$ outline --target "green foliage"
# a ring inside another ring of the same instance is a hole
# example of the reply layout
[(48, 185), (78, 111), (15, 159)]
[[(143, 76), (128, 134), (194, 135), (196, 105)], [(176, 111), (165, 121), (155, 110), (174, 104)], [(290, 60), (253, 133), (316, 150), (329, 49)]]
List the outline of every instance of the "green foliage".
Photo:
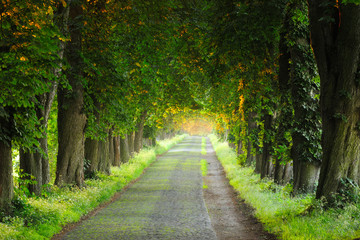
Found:
[(100, 204), (109, 200), (116, 192), (120, 191), (128, 184), (140, 176), (146, 167), (156, 160), (156, 154), (162, 154), (177, 143), (183, 139), (187, 135), (181, 135), (169, 140), (159, 141), (155, 148), (147, 149), (134, 156), (129, 162), (118, 167), (113, 167), (111, 170), (112, 174), (109, 176), (104, 174), (98, 173), (96, 179), (89, 179), (85, 181), (86, 187), (80, 189), (75, 186), (70, 186), (62, 188), (52, 187), (52, 191), (48, 193), (46, 197), (31, 197), (22, 192), (22, 198), (18, 198), (14, 204), (15, 208), (11, 215), (0, 214), (0, 239), (48, 239), (61, 230), (64, 225), (78, 221), (84, 215), (88, 213)]
[[(240, 167), (237, 163), (235, 152), (225, 143), (221, 142), (212, 134), (210, 138), (219, 159), (223, 166), (230, 183), (239, 194), (239, 196), (255, 209), (255, 216), (264, 224), (266, 229), (275, 234), (282, 239), (354, 239), (360, 237), (360, 204), (358, 201), (350, 203), (342, 202), (342, 208), (326, 208), (326, 203), (314, 199), (314, 195), (309, 194), (293, 197), (291, 195), (292, 189), (292, 185), (281, 186), (276, 184), (270, 180), (261, 180), (259, 175), (254, 173), (254, 169), (249, 167)], [(352, 190), (350, 196), (354, 196), (357, 194)], [(344, 188), (346, 192), (350, 192)]]
[(345, 4), (355, 4), (359, 5), (360, 4), (360, 0), (342, 0), (342, 3)]
[(15, 187), (14, 189), (15, 197), (15, 201), (19, 201), (26, 202), (27, 198), (31, 197), (32, 195), (28, 189), (28, 186), (32, 184), (37, 184), (35, 177), (27, 173), (24, 173), (22, 169), (18, 168), (16, 168), (16, 174), (14, 178)]
[(41, 103), (37, 97), (50, 91), (52, 84), (56, 80), (53, 71), (55, 67), (59, 67), (58, 46), (59, 38), (60, 34), (53, 23), (52, 19), (54, 15), (53, 10), (54, 7), (50, 1), (10, 1), (2, 5), (2, 14), (1, 23), (2, 29), (0, 37), (0, 89), (1, 93), (0, 100), (0, 115), (4, 114), (8, 118), (13, 118), (14, 122), (11, 124), (10, 129), (0, 129), (0, 141), (4, 138), (12, 138), (17, 145), (30, 148), (34, 146), (38, 146), (36, 139), (42, 136), (42, 130), (39, 126), (40, 122), (36, 114), (36, 107)]

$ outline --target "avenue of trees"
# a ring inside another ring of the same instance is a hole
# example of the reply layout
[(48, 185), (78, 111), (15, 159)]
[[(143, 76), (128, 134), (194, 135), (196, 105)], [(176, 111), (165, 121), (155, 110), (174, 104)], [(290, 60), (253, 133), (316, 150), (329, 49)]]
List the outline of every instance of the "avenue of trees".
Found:
[(293, 183), (294, 195), (316, 191), (317, 198), (326, 197), (329, 201), (340, 191), (351, 191), (351, 186), (358, 186), (360, 179), (360, 125), (359, 104), (360, 6), (354, 1), (318, 0), (260, 0), (254, 1), (236, 0), (178, 0), (174, 1), (132, 0), (127, 1), (105, 0), (1, 0), (0, 14), (0, 209), (8, 210), (14, 196), (13, 169), (13, 152), (19, 151), (21, 179), (34, 179), (37, 183), (28, 185), (29, 191), (40, 196), (44, 188), (53, 183), (60, 187), (72, 184), (82, 187), (85, 179), (99, 172), (110, 174), (110, 166), (118, 166), (143, 147), (143, 143), (156, 144), (156, 136), (173, 135), (190, 112), (201, 113), (216, 123), (216, 132), (237, 149), (240, 164), (253, 165), (262, 178), (269, 177), (281, 184)]

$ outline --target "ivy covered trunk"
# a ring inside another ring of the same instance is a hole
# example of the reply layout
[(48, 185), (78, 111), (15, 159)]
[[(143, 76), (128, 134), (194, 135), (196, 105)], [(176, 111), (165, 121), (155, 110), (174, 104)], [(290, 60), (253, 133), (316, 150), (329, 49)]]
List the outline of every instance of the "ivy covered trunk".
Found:
[(12, 154), (11, 133), (11, 129), (13, 129), (12, 117), (6, 109), (0, 107), (0, 132), (2, 133), (0, 136), (0, 211), (2, 210), (9, 211), (9, 207), (14, 194), (13, 191), (13, 179), (12, 172), (13, 174), (12, 161)]
[(144, 126), (146, 115), (147, 114), (145, 110), (141, 115), (139, 120), (138, 121), (137, 128), (135, 133), (134, 142), (134, 151), (138, 153), (139, 153), (142, 147), (142, 143), (143, 135)]
[(294, 192), (313, 192), (319, 176), (321, 153), (321, 147), (320, 143), (321, 133), (319, 102), (314, 96), (319, 92), (317, 84), (313, 82), (317, 71), (313, 54), (310, 46), (309, 31), (309, 27), (308, 22), (303, 19), (307, 19), (308, 10), (306, 2), (298, 0), (293, 0), (288, 7), (290, 17), (289, 28), (288, 42), (291, 58), (291, 94), (294, 112), (294, 127), (292, 134), (293, 145), (291, 151), (291, 155), (293, 160), (294, 182)]
[(346, 186), (342, 183), (349, 181), (359, 182), (360, 138), (360, 116), (359, 112), (360, 106), (360, 91), (359, 87), (360, 79), (359, 71), (360, 41), (360, 6), (353, 4), (344, 4), (335, 0), (331, 1), (326, 5), (320, 0), (313, 1), (308, 1), (311, 27), (311, 33), (312, 43), (320, 75), (321, 95), (320, 100), (323, 129), (322, 142), (323, 155), (319, 182), (317, 190), (317, 198), (324, 196), (329, 199), (332, 199), (332, 194), (336, 193), (342, 188)]
[(125, 137), (120, 137), (120, 158), (122, 163), (125, 163), (129, 161), (130, 156), (128, 142), (128, 135), (123, 136)]
[(254, 154), (255, 150), (254, 151), (253, 137), (255, 133), (257, 126), (256, 121), (255, 119), (257, 115), (255, 112), (251, 111), (248, 115), (248, 126), (247, 131), (248, 129), (247, 136), (247, 152), (246, 165), (251, 165), (251, 164), (256, 162), (256, 155)]
[(262, 152), (260, 161), (261, 162), (256, 164), (257, 166), (260, 165), (260, 172), (261, 178), (263, 178), (273, 176), (273, 165), (271, 161), (271, 153), (270, 155), (271, 149), (271, 140), (269, 136), (270, 131), (272, 131), (272, 115), (271, 115), (267, 113), (263, 115), (264, 123), (264, 129), (265, 133), (264, 135)]
[(83, 168), (84, 164), (84, 133), (86, 118), (83, 108), (84, 106), (84, 88), (82, 84), (83, 66), (83, 61), (81, 55), (81, 29), (83, 24), (82, 19), (82, 1), (72, 1), (69, 14), (69, 22), (68, 26), (71, 40), (67, 44), (64, 55), (68, 62), (69, 66), (65, 72), (70, 87), (59, 86), (58, 95), (58, 139), (59, 147), (58, 151), (56, 177), (55, 184), (61, 186), (65, 184), (75, 184), (79, 186), (83, 186), (84, 176)]
[(293, 118), (293, 113), (292, 103), (290, 97), (290, 53), (286, 42), (287, 34), (289, 27), (289, 11), (285, 15), (281, 31), (280, 30), (279, 52), (280, 50), (279, 65), (279, 80), (278, 87), (280, 95), (280, 101), (278, 106), (278, 110), (275, 115), (275, 121), (277, 126), (275, 136), (275, 140), (273, 144), (273, 153), (275, 158), (274, 175), (274, 182), (281, 184), (285, 184), (290, 178), (288, 172), (289, 166), (292, 164), (288, 158), (289, 157), (287, 152), (283, 152), (281, 156), (277, 150), (283, 148), (281, 149), (289, 148), (290, 142), (288, 136), (290, 135), (290, 131), (288, 131), (292, 128)]

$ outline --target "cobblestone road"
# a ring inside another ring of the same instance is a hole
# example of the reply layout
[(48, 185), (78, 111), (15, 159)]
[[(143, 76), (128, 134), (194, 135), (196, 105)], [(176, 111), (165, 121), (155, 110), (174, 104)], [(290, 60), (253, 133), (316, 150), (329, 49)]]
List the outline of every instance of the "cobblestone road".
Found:
[(95, 215), (84, 221), (73, 230), (65, 235), (63, 239), (177, 239), (182, 239), (186, 240), (197, 239), (216, 239), (216, 234), (212, 228), (207, 210), (204, 203), (202, 189), (202, 177), (200, 168), (201, 152), (201, 137), (187, 137), (184, 141), (178, 144), (149, 167), (145, 174), (122, 194), (120, 198), (101, 210)]

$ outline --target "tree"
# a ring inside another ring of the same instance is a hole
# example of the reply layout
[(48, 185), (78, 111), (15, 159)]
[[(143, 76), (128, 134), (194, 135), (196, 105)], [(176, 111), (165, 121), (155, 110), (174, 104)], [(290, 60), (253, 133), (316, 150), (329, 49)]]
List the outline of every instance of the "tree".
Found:
[[(59, 39), (57, 44), (58, 48), (59, 64), (53, 67), (53, 77), (49, 80), (50, 84), (49, 91), (40, 95), (36, 95), (36, 103), (35, 110), (37, 119), (40, 121), (42, 136), (36, 140), (40, 143), (38, 148), (35, 144), (31, 149), (21, 148), (20, 151), (20, 168), (25, 178), (32, 176), (36, 182), (28, 186), (29, 191), (40, 196), (43, 185), (49, 184), (50, 180), (50, 171), (48, 155), (47, 127), (50, 114), (51, 107), (55, 97), (61, 72), (61, 62), (63, 58), (65, 43), (64, 41)], [(51, 9), (56, 7), (56, 10), (53, 15), (53, 21), (62, 34), (66, 33), (66, 28), (69, 11), (68, 7), (60, 5), (56, 6), (48, 5), (50, 6), (44, 6), (44, 12), (47, 8)], [(42, 31), (47, 31), (51, 30), (43, 27)], [(41, 40), (45, 42), (45, 39)]]
[[(54, 68), (58, 68), (58, 51), (59, 33), (52, 23), (54, 7), (50, 1), (7, 1), (2, 3), (1, 8), (2, 15), (1, 19), (0, 56), (2, 64), (0, 74), (1, 83), (0, 88), (0, 115), (1, 121), (0, 130), (1, 150), (0, 150), (2, 170), (0, 187), (1, 191), (0, 198), (1, 208), (6, 208), (13, 195), (12, 164), (11, 153), (13, 145), (36, 153), (38, 166), (34, 162), (33, 167), (39, 168), (29, 174), (34, 174), (39, 182), (38, 187), (43, 183), (42, 179), (48, 180), (48, 171), (46, 171), (46, 157), (44, 157), (42, 148), (46, 149), (46, 140), (39, 143), (39, 139), (44, 139), (46, 122), (45, 115), (41, 122), (39, 117), (49, 109), (43, 96), (50, 95), (53, 88), (54, 79)], [(45, 166), (45, 170), (40, 166)]]
[(79, 186), (83, 186), (84, 176), (83, 170), (84, 152), (84, 136), (86, 117), (84, 110), (84, 97), (83, 74), (84, 68), (81, 54), (82, 50), (82, 43), (83, 9), (82, 9), (84, 2), (80, 0), (75, 0), (70, 2), (69, 7), (69, 24), (68, 28), (70, 40), (65, 47), (65, 57), (69, 66), (65, 71), (68, 83), (67, 87), (64, 83), (59, 87), (58, 96), (58, 134), (59, 148), (57, 160), (57, 167), (55, 184), (61, 186), (65, 184), (75, 184)]
[(360, 29), (357, 27), (360, 23), (360, 6), (353, 3), (344, 3), (344, 1), (327, 1), (315, 0), (313, 1), (308, 1), (312, 44), (320, 76), (320, 100), (322, 124), (323, 129), (322, 136), (322, 148), (323, 152), (322, 163), (319, 182), (316, 195), (318, 199), (323, 196), (329, 199), (341, 189), (345, 187), (343, 183), (347, 181), (359, 182), (360, 141), (359, 128), (359, 117), (358, 110), (360, 106), (359, 76), (360, 36)]
[(312, 50), (310, 46), (310, 39), (308, 18), (307, 15), (308, 11), (306, 2), (296, 0), (289, 3), (287, 10), (290, 16), (289, 23), (289, 28), (287, 36), (287, 42), (291, 59), (290, 81), (292, 104), (294, 111), (294, 124), (291, 132), (293, 144), (291, 151), (291, 156), (293, 160), (294, 192), (313, 192), (318, 179), (321, 161), (321, 152), (320, 139), (321, 133), (319, 107), (319, 102), (316, 97), (319, 92), (317, 83), (315, 82), (317, 70)]

